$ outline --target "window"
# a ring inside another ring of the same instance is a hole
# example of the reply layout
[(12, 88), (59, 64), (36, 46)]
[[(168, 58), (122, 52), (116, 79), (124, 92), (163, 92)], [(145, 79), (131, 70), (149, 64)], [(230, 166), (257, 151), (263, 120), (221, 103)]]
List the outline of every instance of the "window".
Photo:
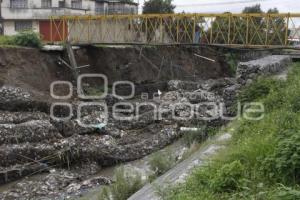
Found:
[(52, 0), (42, 0), (41, 3), (41, 7), (44, 8), (51, 8), (52, 6)]
[(20, 32), (28, 30), (32, 30), (32, 21), (15, 21), (15, 31)]
[(105, 14), (105, 5), (102, 3), (100, 3), (96, 2), (95, 8), (95, 12), (98, 14)]
[(10, 0), (10, 4), (11, 8), (27, 8), (28, 6), (27, 7), (28, 3), (27, 0)]
[(59, 1), (59, 8), (64, 8), (65, 6), (65, 1)]
[(130, 9), (130, 14), (135, 14), (136, 12), (135, 13), (135, 9), (136, 8), (132, 7)]
[(71, 7), (77, 9), (81, 9), (82, 7), (82, 0), (72, 0), (71, 5)]

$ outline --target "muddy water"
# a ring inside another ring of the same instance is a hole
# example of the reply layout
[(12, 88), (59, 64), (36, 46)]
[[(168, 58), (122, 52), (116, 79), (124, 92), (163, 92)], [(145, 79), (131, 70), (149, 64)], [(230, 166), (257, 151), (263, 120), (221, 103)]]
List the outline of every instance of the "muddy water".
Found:
[[(144, 179), (148, 176), (153, 173), (150, 168), (149, 163), (149, 161), (152, 155), (148, 155), (142, 159), (131, 162), (122, 165), (125, 167), (125, 171), (127, 169), (136, 171), (141, 174)], [(186, 146), (186, 145), (182, 139), (181, 139), (159, 151), (160, 152), (169, 152), (173, 154), (176, 158), (181, 159), (182, 155), (189, 149)], [(114, 174), (114, 171), (120, 166), (114, 166), (107, 168), (103, 169), (96, 174), (95, 177), (98, 176), (102, 176), (106, 177), (113, 178)], [(98, 200), (99, 193), (101, 192), (101, 187), (99, 187), (87, 193), (83, 194), (83, 198), (79, 200), (83, 200), (88, 199), (91, 200)]]
[[(127, 168), (135, 169), (136, 170), (142, 174), (144, 174), (151, 171), (148, 163), (152, 155), (149, 155), (139, 160), (134, 161), (124, 164), (124, 167)], [(186, 146), (182, 140), (179, 140), (174, 143), (159, 151), (160, 152), (169, 152), (176, 156), (177, 157), (181, 156), (185, 151), (187, 149)], [(114, 173), (114, 170), (120, 166), (112, 166), (114, 167), (105, 168), (100, 171), (96, 176), (102, 176), (112, 178)]]
[(49, 173), (43, 173), (39, 174), (33, 175), (29, 177), (25, 177), (19, 180), (8, 183), (9, 184), (0, 185), (0, 193), (7, 191), (13, 188), (15, 185), (24, 180), (34, 181), (38, 181), (40, 180), (48, 174)]

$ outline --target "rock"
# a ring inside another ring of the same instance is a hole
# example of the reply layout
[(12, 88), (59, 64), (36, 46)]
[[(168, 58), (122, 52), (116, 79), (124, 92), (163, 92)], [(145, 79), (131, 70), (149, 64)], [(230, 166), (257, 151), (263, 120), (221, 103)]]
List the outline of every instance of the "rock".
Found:
[(57, 130), (49, 121), (41, 120), (32, 120), (34, 121), (30, 121), (19, 124), (0, 124), (0, 145), (5, 143), (6, 144), (13, 144), (27, 142), (40, 142), (46, 140), (50, 141), (54, 141), (62, 138), (61, 134), (60, 134)]
[(195, 104), (203, 102), (217, 102), (218, 99), (214, 93), (205, 91), (206, 90), (199, 89), (199, 90), (192, 92), (185, 92), (184, 95), (188, 100), (190, 102), (193, 104)]
[(242, 85), (249, 84), (250, 81), (246, 81), (250, 79), (253, 80), (258, 77), (256, 76), (266, 75), (270, 75), (280, 73), (280, 72), (285, 70), (291, 62), (291, 60), (290, 56), (280, 55), (270, 55), (272, 56), (268, 56), (255, 60), (254, 60), (247, 62), (240, 62), (237, 68), (237, 75), (236, 73), (237, 82)]
[(28, 92), (20, 88), (8, 86), (2, 86), (0, 89), (0, 102), (1, 104), (15, 102), (30, 102), (31, 100), (32, 95)]
[(102, 130), (103, 133), (111, 136), (115, 138), (121, 138), (125, 136), (126, 134), (126, 132), (124, 130), (118, 129), (116, 125), (112, 122), (109, 122), (107, 126), (103, 129), (105, 130)]
[(163, 93), (162, 99), (161, 97), (162, 102), (171, 102), (178, 101), (184, 97), (185, 96), (181, 93), (183, 92), (175, 91), (172, 91), (168, 92), (164, 94)]
[(170, 91), (179, 90), (182, 86), (181, 87), (182, 81), (178, 80), (172, 80), (168, 82), (168, 90)]
[(13, 111), (33, 111), (40, 110), (38, 111), (48, 112), (50, 111), (50, 107), (48, 103), (40, 101), (36, 101), (31, 93), (21, 88), (3, 85), (0, 89), (0, 110)]
[(90, 179), (83, 182), (82, 181), (82, 186), (89, 187), (87, 186), (98, 185), (108, 185), (112, 184), (112, 180), (108, 178), (100, 176), (99, 177), (95, 177)]
[(193, 91), (201, 88), (201, 82), (184, 81), (178, 80), (172, 80), (168, 82), (168, 90), (171, 91), (184, 90), (189, 91)]
[(96, 133), (100, 134), (103, 133), (103, 129), (98, 126), (103, 123), (105, 127), (106, 125), (106, 119), (108, 114), (104, 112), (98, 111), (94, 111), (89, 114), (85, 115), (79, 119), (75, 119), (66, 121), (60, 121), (52, 120), (52, 122), (55, 126), (62, 134), (65, 137), (69, 137), (75, 134), (83, 135), (86, 134), (92, 134)]
[(218, 90), (222, 90), (225, 87), (227, 87), (231, 85), (235, 84), (235, 79), (229, 78), (223, 78), (221, 79), (211, 79), (204, 81), (201, 85), (201, 89), (209, 92), (213, 92), (215, 93), (220, 91)]
[(55, 145), (55, 142), (53, 145), (37, 143), (29, 144), (31, 143), (22, 143), (24, 144), (2, 145), (0, 149), (0, 166), (7, 167), (12, 166), (17, 164), (24, 165), (24, 164), (32, 162), (32, 160), (36, 160), (45, 161), (44, 163), (46, 163), (47, 159), (43, 159), (51, 155), (55, 157), (56, 154), (58, 158), (51, 160), (51, 159), (48, 161), (52, 161), (59, 160), (58, 155), (59, 157), (59, 151), (63, 149), (65, 145), (60, 147)]
[[(135, 116), (133, 114), (133, 118), (130, 120), (117, 120), (116, 125), (118, 129), (124, 130), (128, 130), (139, 129), (144, 128), (153, 123), (155, 123), (156, 119), (157, 112), (153, 110), (153, 111), (148, 112)], [(123, 115), (125, 116), (123, 117), (129, 117), (127, 116)]]
[(52, 121), (52, 122), (55, 126), (62, 134), (65, 137), (69, 137), (75, 134), (75, 135), (78, 134), (80, 135), (97, 133), (98, 131), (98, 129), (94, 127), (83, 127), (78, 124), (78, 120), (71, 120), (69, 121), (65, 121), (61, 122), (57, 121)]
[(16, 112), (0, 111), (0, 124), (18, 124), (23, 123), (28, 121), (39, 120), (48, 120), (51, 118), (47, 114), (39, 112)]
[(25, 179), (16, 184), (12, 189), (10, 189), (4, 194), (0, 194), (0, 198), (3, 195), (1, 199), (22, 199), (26, 200), (33, 199), (52, 199), (56, 200), (63, 199), (67, 199), (71, 197), (78, 196), (83, 191), (94, 188), (98, 187), (101, 185), (107, 185), (111, 184), (111, 180), (105, 177), (96, 177), (85, 180), (83, 176), (78, 174), (83, 174), (80, 172), (86, 170), (81, 168), (81, 171), (69, 171), (58, 169), (56, 172), (37, 178), (30, 180)]
[(108, 106), (112, 106), (121, 101), (122, 99), (115, 97), (114, 95), (108, 94), (105, 99), (105, 101)]
[(49, 169), (47, 165), (40, 163), (42, 164), (36, 163), (35, 164), (29, 163), (31, 164), (16, 165), (6, 168), (2, 168), (0, 171), (0, 185), (8, 183), (19, 179), (25, 176), (30, 175), (38, 171), (39, 172), (48, 172)]
[(246, 82), (246, 86), (248, 86), (252, 84), (253, 82), (253, 80), (252, 79), (248, 79)]

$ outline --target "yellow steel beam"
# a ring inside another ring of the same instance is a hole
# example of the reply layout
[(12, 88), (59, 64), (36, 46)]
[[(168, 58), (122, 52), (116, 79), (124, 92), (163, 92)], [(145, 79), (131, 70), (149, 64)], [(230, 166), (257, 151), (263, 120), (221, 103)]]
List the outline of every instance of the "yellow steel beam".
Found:
[[(136, 15), (109, 15), (93, 16), (89, 15), (75, 16), (52, 16), (50, 19), (51, 40), (54, 40), (54, 36), (58, 36), (62, 41), (67, 40), (78, 43), (116, 43), (161, 44), (165, 43), (170, 44), (198, 43), (205, 44), (217, 45), (257, 47), (280, 46), (289, 46), (289, 26), (291, 19), (300, 19), (300, 13), (281, 13), (277, 14), (259, 13), (249, 13), (245, 14), (229, 13), (218, 14), (214, 13), (193, 13), (191, 14), (158, 14)], [(196, 34), (198, 38), (200, 33), (200, 41), (196, 41)]]
[(83, 19), (88, 19), (90, 18), (94, 20), (97, 19), (101, 19), (106, 18), (104, 19), (117, 18), (157, 18), (164, 17), (162, 18), (169, 17), (191, 17), (195, 16), (200, 17), (226, 17), (230, 15), (234, 17), (248, 17), (246, 16), (253, 17), (268, 17), (266, 16), (275, 17), (284, 17), (288, 16), (293, 17), (300, 17), (300, 13), (280, 13), (276, 14), (260, 13), (225, 13), (221, 14), (209, 13), (194, 13), (189, 14), (153, 14), (133, 15), (90, 15), (70, 16), (52, 16), (53, 19), (59, 19), (63, 18), (67, 19), (67, 20), (76, 18)]

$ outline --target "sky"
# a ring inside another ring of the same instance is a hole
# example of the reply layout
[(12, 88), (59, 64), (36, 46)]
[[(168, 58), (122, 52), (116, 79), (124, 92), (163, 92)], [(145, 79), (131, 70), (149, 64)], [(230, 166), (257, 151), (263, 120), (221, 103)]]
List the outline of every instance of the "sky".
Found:
[[(261, 4), (262, 10), (266, 11), (270, 8), (277, 7), (280, 12), (300, 13), (300, 0), (175, 0), (173, 1), (176, 6), (176, 12), (180, 12), (184, 11), (187, 13), (221, 13), (225, 12), (240, 13), (243, 9), (243, 8), (247, 6), (251, 6), (255, 4)], [(142, 10), (142, 6), (145, 0), (139, 0), (140, 6), (140, 11)]]

